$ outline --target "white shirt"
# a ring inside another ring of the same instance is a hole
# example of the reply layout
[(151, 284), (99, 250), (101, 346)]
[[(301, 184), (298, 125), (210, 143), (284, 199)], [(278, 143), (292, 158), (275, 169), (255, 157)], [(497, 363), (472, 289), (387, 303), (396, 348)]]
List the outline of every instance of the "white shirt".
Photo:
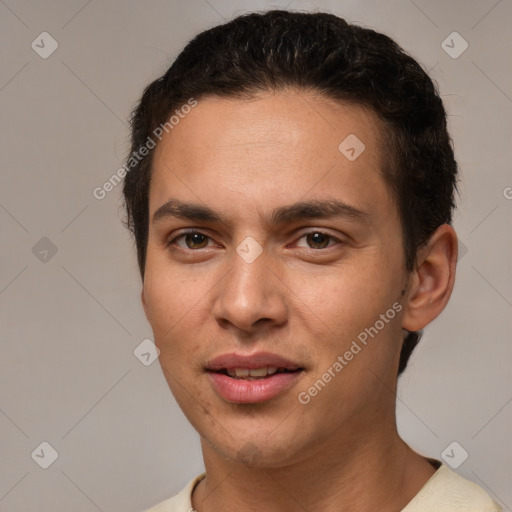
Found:
[[(442, 463), (439, 468), (426, 483), (415, 497), (403, 508), (401, 512), (502, 512), (502, 508), (492, 500), (486, 491), (476, 484), (460, 476)], [(177, 495), (158, 504), (144, 512), (194, 512), (191, 503), (191, 496), (194, 488), (205, 476), (205, 472), (189, 482)]]

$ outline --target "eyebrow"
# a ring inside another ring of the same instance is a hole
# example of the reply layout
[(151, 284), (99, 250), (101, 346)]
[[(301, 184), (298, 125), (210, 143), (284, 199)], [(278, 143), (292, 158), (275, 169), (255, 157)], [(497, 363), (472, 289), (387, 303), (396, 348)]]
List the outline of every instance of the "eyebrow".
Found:
[[(366, 212), (338, 200), (331, 199), (329, 200), (312, 200), (299, 202), (289, 205), (276, 208), (272, 213), (270, 219), (271, 224), (276, 225), (311, 219), (324, 219), (336, 217), (344, 217), (358, 221), (368, 225), (373, 224), (370, 215)], [(153, 214), (152, 223), (154, 224), (166, 218), (179, 218), (191, 221), (214, 223), (227, 223), (220, 214), (206, 206), (194, 203), (185, 202), (175, 199), (171, 199), (157, 209)]]

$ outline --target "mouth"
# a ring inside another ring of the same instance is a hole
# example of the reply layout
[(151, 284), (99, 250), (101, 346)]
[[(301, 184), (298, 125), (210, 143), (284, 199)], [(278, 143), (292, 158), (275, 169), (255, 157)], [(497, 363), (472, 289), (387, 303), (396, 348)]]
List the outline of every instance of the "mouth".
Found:
[(250, 355), (228, 354), (220, 356), (212, 360), (205, 369), (214, 390), (220, 398), (230, 403), (243, 404), (266, 402), (283, 394), (292, 387), (305, 372), (305, 368), (296, 363), (274, 354), (264, 353), (257, 353)]
[(249, 381), (266, 379), (276, 374), (289, 373), (294, 373), (302, 371), (304, 369), (299, 367), (294, 368), (276, 367), (267, 366), (259, 368), (224, 368), (213, 372), (225, 375), (237, 380), (242, 380)]
[(305, 370), (301, 367), (291, 367), (263, 366), (259, 368), (245, 368), (241, 367), (223, 368), (206, 371), (213, 389), (220, 398), (227, 402), (235, 404), (253, 404), (269, 401), (283, 395), (293, 387), (301, 377)]

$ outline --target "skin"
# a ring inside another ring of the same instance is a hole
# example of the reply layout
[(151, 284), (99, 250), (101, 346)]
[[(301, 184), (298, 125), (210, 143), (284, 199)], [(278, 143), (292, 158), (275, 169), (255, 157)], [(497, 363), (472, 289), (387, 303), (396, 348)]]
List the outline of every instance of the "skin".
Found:
[[(442, 312), (450, 296), (455, 278), (457, 239), (452, 226), (441, 225), (418, 254), (416, 268), (408, 274), (405, 269), (401, 226), (396, 205), (380, 173), (383, 154), (379, 142), (379, 123), (370, 110), (325, 99), (310, 92), (291, 90), (261, 93), (249, 99), (205, 98), (156, 146), (149, 203), (150, 216), (171, 198), (207, 206), (223, 217), (221, 222), (192, 221), (168, 216), (150, 224), (142, 302), (160, 352), (160, 363), (173, 395), (200, 436), (207, 477), (193, 491), (193, 507), (199, 512), (236, 511), (401, 511), (435, 472), (434, 466), (400, 440), (394, 419), (398, 361), (404, 330), (420, 330)], [(234, 404), (221, 398), (212, 387), (204, 366), (215, 356), (234, 351), (239, 353), (272, 352), (298, 362), (305, 370), (294, 386), (265, 403)], [(338, 199), (368, 214), (369, 223), (347, 216), (296, 220), (277, 226), (269, 222), (273, 209), (311, 199), (318, 200)], [(298, 393), (305, 391), (350, 347), (352, 341), (398, 301), (403, 309), (305, 406), (298, 401)], [(235, 250), (248, 235), (255, 239), (264, 251), (253, 263), (246, 263)], [(337, 148), (350, 133), (365, 143), (364, 153), (351, 162)], [(194, 228), (207, 237), (178, 238), (185, 228)], [(335, 238), (306, 236), (319, 231)]]

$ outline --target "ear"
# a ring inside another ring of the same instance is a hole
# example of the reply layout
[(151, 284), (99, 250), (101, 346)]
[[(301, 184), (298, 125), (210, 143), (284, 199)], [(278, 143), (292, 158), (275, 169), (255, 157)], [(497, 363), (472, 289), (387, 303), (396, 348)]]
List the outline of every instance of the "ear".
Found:
[(426, 245), (418, 250), (415, 267), (409, 275), (408, 285), (404, 305), (405, 312), (402, 318), (402, 327), (410, 331), (419, 331), (435, 319), (444, 310), (453, 290), (458, 252), (458, 243), (457, 236), (452, 226), (444, 224), (437, 228)]

